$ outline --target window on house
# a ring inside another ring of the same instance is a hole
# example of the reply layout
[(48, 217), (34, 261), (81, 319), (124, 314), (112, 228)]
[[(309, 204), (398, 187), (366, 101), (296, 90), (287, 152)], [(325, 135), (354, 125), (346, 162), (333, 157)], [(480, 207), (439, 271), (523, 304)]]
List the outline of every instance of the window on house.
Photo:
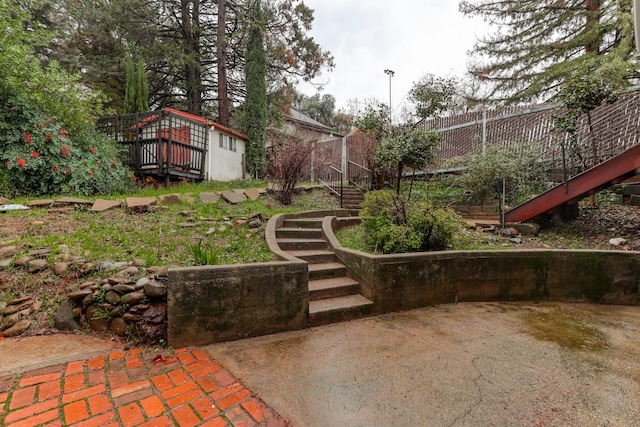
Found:
[(219, 146), (220, 148), (224, 148), (224, 136), (223, 134), (219, 134)]
[(236, 152), (237, 148), (237, 142), (236, 138), (232, 137), (230, 137), (230, 149), (235, 152)]

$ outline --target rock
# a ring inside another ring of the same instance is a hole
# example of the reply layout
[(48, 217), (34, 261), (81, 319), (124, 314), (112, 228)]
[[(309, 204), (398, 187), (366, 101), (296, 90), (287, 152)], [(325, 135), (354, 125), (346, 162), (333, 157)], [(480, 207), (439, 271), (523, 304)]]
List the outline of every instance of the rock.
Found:
[(26, 205), (31, 208), (36, 208), (49, 207), (53, 204), (53, 200), (47, 199), (45, 200), (36, 200), (28, 202)]
[(4, 331), (3, 334), (5, 337), (9, 337), (16, 336), (20, 335), (28, 330), (31, 324), (29, 320), (25, 319), (23, 319), (14, 325), (10, 328)]
[(0, 260), (0, 270), (8, 268), (11, 264), (13, 259), (9, 258), (8, 259), (4, 259)]
[(9, 305), (3, 309), (0, 313), (4, 316), (11, 315), (19, 312), (30, 307), (31, 304), (28, 302), (23, 304), (15, 305)]
[(127, 284), (129, 281), (130, 280), (126, 278), (122, 278), (110, 277), (107, 279), (107, 283), (113, 285), (123, 284)]
[(262, 225), (262, 221), (258, 218), (254, 218), (250, 220), (249, 220), (248, 224), (249, 228), (253, 228), (252, 229), (261, 227)]
[(260, 194), (258, 190), (254, 188), (255, 189), (248, 189), (244, 190), (244, 194), (251, 200), (254, 201), (260, 198)]
[(613, 246), (618, 246), (625, 245), (627, 242), (627, 240), (623, 238), (613, 238), (609, 240), (609, 244)]
[(121, 297), (119, 293), (114, 290), (111, 290), (106, 293), (104, 298), (108, 303), (113, 304), (117, 304), (121, 302)]
[(109, 312), (109, 316), (112, 318), (119, 317), (123, 316), (126, 311), (125, 307), (121, 305), (119, 305), (115, 307)]
[(121, 299), (121, 303), (124, 304), (131, 306), (135, 305), (139, 303), (145, 298), (145, 294), (143, 292), (137, 291), (133, 292), (122, 295)]
[(18, 258), (13, 261), (14, 266), (18, 267), (22, 267), (27, 265), (31, 259), (31, 257), (27, 256), (23, 256)]
[(53, 272), (57, 275), (61, 275), (67, 271), (69, 267), (69, 264), (65, 262), (56, 262), (52, 267)]
[(208, 192), (203, 192), (205, 193), (200, 193), (198, 196), (200, 200), (204, 203), (212, 203), (216, 202), (220, 199), (220, 195), (218, 193)]
[(168, 278), (168, 268), (164, 267), (165, 268), (162, 268), (155, 273), (155, 278), (158, 280), (162, 281), (166, 281)]
[(145, 277), (144, 277), (137, 280), (134, 287), (136, 289), (134, 290), (139, 290), (144, 289), (144, 287), (150, 280), (149, 278)]
[(235, 225), (240, 226), (241, 226), (247, 223), (247, 220), (243, 219), (236, 219), (235, 221)]
[(128, 263), (124, 262), (118, 262), (104, 261), (106, 262), (101, 262), (96, 265), (99, 270), (110, 271), (123, 268), (128, 266)]
[(213, 227), (212, 227), (208, 229), (205, 234), (208, 235), (215, 233), (216, 229)]
[(144, 293), (147, 297), (154, 298), (160, 298), (165, 296), (167, 292), (166, 286), (162, 283), (154, 280), (155, 281), (150, 281), (144, 285)]
[(142, 315), (130, 313), (131, 312), (127, 312), (122, 315), (122, 317), (125, 321), (130, 322), (137, 322), (143, 319)]
[(54, 317), (54, 325), (56, 329), (61, 330), (74, 330), (79, 329), (79, 326), (75, 319), (74, 311), (76, 307), (72, 299), (65, 299), (60, 305)]
[(510, 227), (500, 231), (500, 234), (502, 237), (511, 238), (516, 236), (520, 233), (515, 228), (511, 227)]
[(58, 261), (61, 262), (69, 261), (72, 258), (70, 254), (66, 253), (59, 253), (61, 254), (56, 254), (54, 258)]
[(4, 317), (0, 323), (0, 331), (8, 329), (16, 324), (20, 320), (21, 316), (19, 313), (15, 313), (8, 316)]
[(90, 289), (86, 288), (80, 290), (68, 293), (66, 297), (72, 300), (80, 300), (84, 299), (87, 295), (92, 295), (93, 293)]
[(195, 203), (196, 200), (195, 197), (194, 197), (190, 195), (182, 195), (181, 200), (187, 203), (187, 204), (191, 204)]
[(244, 202), (248, 199), (247, 198), (244, 194), (242, 194), (232, 191), (224, 191), (221, 193), (221, 197), (226, 201), (231, 204), (236, 204)]
[(148, 309), (149, 309), (150, 305), (148, 304), (137, 304), (139, 305), (132, 306), (129, 311), (129, 312), (137, 314), (140, 313), (142, 313)]
[(118, 284), (113, 286), (113, 290), (118, 292), (122, 294), (127, 293), (133, 292), (136, 291), (135, 286), (126, 284)]
[(132, 266), (139, 267), (147, 266), (146, 265), (146, 261), (142, 259), (134, 259), (132, 262)]
[(41, 249), (33, 250), (29, 252), (29, 256), (36, 258), (41, 258), (39, 259), (46, 258), (51, 252), (51, 250), (47, 248), (43, 249)]
[(125, 320), (121, 317), (116, 317), (111, 320), (111, 321), (110, 325), (112, 330), (115, 334), (119, 336), (123, 336), (126, 334), (128, 325), (127, 324)]
[(93, 212), (101, 212), (119, 207), (121, 206), (121, 202), (119, 201), (107, 200), (97, 199), (93, 204), (91, 208), (92, 213)]
[(18, 298), (12, 300), (8, 302), (8, 305), (19, 305), (32, 300), (32, 296), (26, 296)]
[(135, 211), (142, 211), (148, 209), (152, 205), (156, 203), (158, 199), (155, 197), (131, 197), (125, 199), (125, 204), (126, 202), (127, 209)]
[(91, 262), (87, 262), (82, 265), (79, 270), (81, 272), (79, 273), (85, 274), (96, 269), (97, 268), (95, 264)]
[(161, 201), (164, 205), (171, 205), (182, 204), (182, 202), (179, 195), (177, 194), (172, 194), (168, 195), (163, 195), (159, 197)]
[(13, 246), (5, 246), (0, 248), (0, 258), (10, 258), (18, 254), (18, 253), (20, 249), (16, 246), (11, 245)]
[(533, 223), (512, 223), (508, 224), (509, 228), (512, 228), (518, 231), (521, 235), (526, 236), (534, 236), (538, 234), (540, 230), (540, 225)]
[(86, 310), (86, 317), (89, 323), (90, 328), (93, 330), (102, 332), (107, 330), (110, 325), (110, 319), (106, 316), (104, 312), (98, 309), (98, 307), (91, 305)]
[(79, 285), (79, 288), (82, 289), (88, 288), (96, 284), (94, 281), (86, 281)]
[(126, 268), (126, 269), (119, 272), (118, 275), (122, 276), (129, 275), (135, 275), (139, 273), (139, 271), (138, 267), (134, 266), (133, 266)]
[(7, 205), (11, 203), (12, 202), (8, 199), (4, 197), (0, 196), (0, 205)]
[(164, 322), (166, 319), (166, 305), (163, 303), (155, 303), (150, 305), (150, 307), (142, 314), (146, 322), (157, 324)]
[(143, 342), (150, 344), (155, 344), (162, 340), (162, 341), (166, 341), (166, 333), (165, 335), (166, 327), (164, 324), (152, 324), (145, 323), (138, 325), (138, 334)]
[(69, 197), (63, 197), (59, 199), (58, 199), (53, 202), (53, 206), (79, 205), (93, 205), (95, 201), (92, 201), (84, 199)]
[(33, 274), (39, 272), (43, 270), (47, 267), (47, 260), (45, 259), (37, 259), (28, 262), (28, 272)]
[(519, 238), (510, 238), (509, 241), (511, 241), (513, 243), (517, 244), (521, 244), (522, 242), (523, 241)]

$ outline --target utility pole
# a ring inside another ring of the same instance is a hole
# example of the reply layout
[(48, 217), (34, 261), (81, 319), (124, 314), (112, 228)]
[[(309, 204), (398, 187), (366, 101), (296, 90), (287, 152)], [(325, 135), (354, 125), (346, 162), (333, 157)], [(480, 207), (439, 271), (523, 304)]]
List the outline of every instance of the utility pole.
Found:
[(392, 99), (391, 94), (392, 96), (391, 85), (391, 79), (395, 74), (394, 70), (386, 69), (383, 72), (389, 76), (389, 125), (391, 129), (392, 121), (393, 110), (392, 107)]

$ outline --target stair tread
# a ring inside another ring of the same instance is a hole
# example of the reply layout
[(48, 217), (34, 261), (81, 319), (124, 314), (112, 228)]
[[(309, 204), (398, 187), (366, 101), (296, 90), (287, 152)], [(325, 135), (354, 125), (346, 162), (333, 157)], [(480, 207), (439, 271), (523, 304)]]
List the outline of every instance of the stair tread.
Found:
[(334, 252), (327, 250), (321, 250), (317, 249), (315, 250), (311, 249), (303, 250), (296, 250), (286, 251), (290, 254), (297, 257), (298, 256), (322, 255), (325, 255), (334, 254)]
[(281, 227), (276, 230), (277, 231), (290, 231), (288, 232), (294, 231), (307, 232), (311, 231), (312, 232), (321, 232), (323, 228), (313, 228), (293, 227)]
[(325, 240), (321, 239), (298, 238), (290, 238), (286, 237), (288, 238), (277, 238), (276, 241), (279, 242), (311, 242), (316, 243), (321, 242), (325, 242)]
[(330, 262), (328, 263), (323, 263), (309, 264), (308, 269), (309, 267), (309, 272), (315, 271), (330, 270), (338, 269), (342, 269), (346, 268), (344, 264), (337, 262)]
[(351, 308), (364, 306), (373, 304), (373, 302), (360, 294), (354, 294), (354, 295), (318, 300), (309, 302), (309, 313), (313, 314), (337, 310), (341, 310)]
[(310, 291), (314, 291), (323, 289), (327, 289), (358, 285), (359, 282), (345, 276), (341, 277), (312, 280), (309, 280), (308, 285)]

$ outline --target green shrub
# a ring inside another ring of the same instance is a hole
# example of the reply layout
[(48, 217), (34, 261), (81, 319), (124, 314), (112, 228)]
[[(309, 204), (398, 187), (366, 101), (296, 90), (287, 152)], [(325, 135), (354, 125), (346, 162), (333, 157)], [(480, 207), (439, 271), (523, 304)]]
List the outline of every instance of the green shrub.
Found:
[(0, 141), (3, 148), (0, 152), (0, 188), (6, 195), (34, 195), (72, 193), (86, 195), (119, 191), (131, 180), (132, 174), (128, 168), (124, 167), (119, 159), (120, 154), (117, 145), (105, 136), (90, 130), (78, 131), (73, 136), (58, 123), (44, 114), (40, 109), (23, 96), (7, 91), (0, 98)]
[(480, 201), (490, 197), (495, 197), (498, 193), (496, 186), (497, 181), (505, 177), (507, 187), (506, 202), (515, 206), (546, 190), (547, 182), (549, 180), (548, 173), (543, 163), (536, 161), (540, 151), (534, 145), (516, 144), (504, 147), (488, 146), (484, 153), (474, 154), (468, 158), (467, 169), (457, 180), (459, 186), (472, 194), (473, 200)]
[(460, 221), (458, 216), (453, 212), (447, 209), (435, 208), (426, 201), (409, 201), (389, 190), (369, 192), (365, 197), (361, 213), (363, 226), (367, 240), (367, 244), (374, 248), (374, 252), (391, 253), (430, 251), (447, 249), (452, 244), (454, 233), (459, 229)]

